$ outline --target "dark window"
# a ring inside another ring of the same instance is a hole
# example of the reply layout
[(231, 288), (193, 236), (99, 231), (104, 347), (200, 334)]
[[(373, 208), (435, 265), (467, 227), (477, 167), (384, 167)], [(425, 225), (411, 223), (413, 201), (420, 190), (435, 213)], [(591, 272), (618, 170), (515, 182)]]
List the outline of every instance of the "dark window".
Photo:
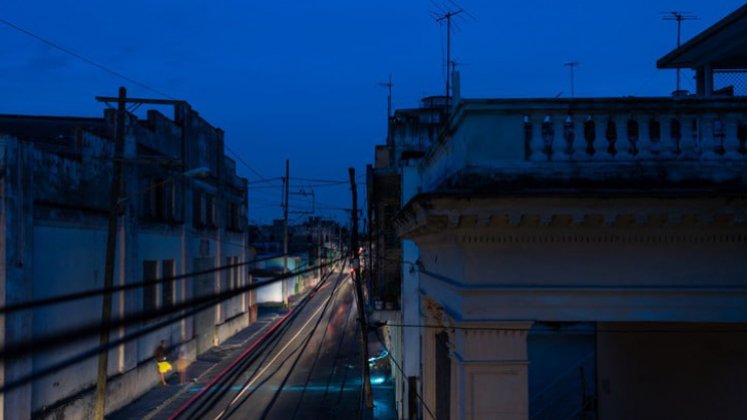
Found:
[(204, 227), (206, 223), (205, 194), (199, 191), (194, 191), (193, 196), (193, 223), (195, 227)]
[(152, 180), (151, 191), (152, 196), (153, 194), (153, 202), (152, 215), (155, 219), (160, 220), (164, 220), (165, 212), (165, 187), (163, 179), (156, 178)]
[(162, 260), (162, 275), (161, 277), (163, 281), (162, 290), (162, 297), (163, 307), (166, 308), (172, 307), (176, 301), (175, 291), (175, 281), (173, 277), (175, 273), (175, 265), (174, 260)]
[(211, 195), (205, 194), (206, 198), (205, 199), (205, 204), (206, 214), (205, 221), (206, 225), (210, 227), (214, 227), (217, 225), (216, 221), (215, 202), (215, 198)]
[(235, 231), (240, 231), (241, 229), (240, 217), (241, 211), (241, 206), (237, 204), (233, 203), (228, 203), (227, 207), (227, 211), (226, 218), (227, 218), (226, 225), (227, 229)]
[(145, 283), (143, 289), (143, 311), (146, 312), (155, 311), (157, 308), (157, 283), (156, 281), (158, 277), (158, 261), (150, 260), (143, 262), (143, 282)]

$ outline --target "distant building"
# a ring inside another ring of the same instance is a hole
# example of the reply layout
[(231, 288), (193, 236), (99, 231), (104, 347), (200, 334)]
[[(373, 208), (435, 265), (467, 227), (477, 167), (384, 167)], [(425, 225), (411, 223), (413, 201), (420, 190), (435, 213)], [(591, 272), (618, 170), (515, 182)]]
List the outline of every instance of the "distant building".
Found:
[[(446, 120), (446, 102), (444, 97), (427, 97), (422, 100), (419, 108), (397, 110), (389, 120), (387, 141), (385, 145), (376, 146), (374, 166), (367, 166), (367, 195), (371, 252), (369, 284), (370, 297), (375, 309), (374, 316), (377, 320), (412, 323), (417, 323), (419, 318), (418, 307), (408, 300), (417, 295), (416, 283), (412, 279), (412, 264), (407, 263), (417, 259), (417, 249), (410, 240), (399, 240), (394, 222), (395, 217), (410, 196), (402, 194), (411, 187), (402, 183), (408, 178), (404, 173), (412, 170), (412, 163), (423, 157), (435, 142)], [(389, 345), (393, 356), (406, 373), (404, 378), (395, 370), (396, 399), (398, 407), (406, 412), (408, 408), (408, 399), (403, 382), (409, 380), (416, 384), (419, 376), (419, 357), (416, 353), (409, 356), (402, 352), (401, 348), (417, 349), (420, 337), (416, 334), (400, 334), (401, 330), (392, 330)]]
[[(311, 216), (301, 224), (289, 224), (288, 229), (288, 271), (301, 270), (326, 263), (340, 256), (342, 228), (336, 221), (316, 216)], [(283, 255), (284, 225), (283, 219), (274, 220), (272, 225), (257, 226), (253, 229), (255, 233), (252, 243), (258, 250), (257, 259), (269, 259), (251, 266), (262, 271), (266, 271), (265, 275), (282, 273), (285, 267), (285, 257), (271, 258), (275, 255)], [(269, 304), (273, 305), (287, 302), (289, 297), (305, 292), (310, 287), (326, 272), (327, 268), (320, 268), (300, 276), (293, 277), (278, 283), (259, 288), (257, 300), (258, 304)]]
[[(420, 159), (400, 159), (402, 206), (395, 217), (396, 230), (403, 240), (401, 313), (387, 330), (393, 357), (417, 370), (417, 378), (395, 374), (401, 418), (455, 418), (548, 419), (571, 418), (627, 419), (634, 418), (743, 418), (747, 405), (741, 385), (747, 378), (747, 262), (747, 100), (728, 87), (712, 88), (720, 69), (746, 69), (743, 40), (747, 39), (747, 5), (659, 61), (660, 67), (691, 66), (698, 71), (698, 93), (668, 98), (514, 99), (462, 99), (456, 81), (451, 116), (438, 138)], [(414, 414), (409, 408), (418, 393), (424, 399)]]
[[(199, 296), (210, 295), (246, 285), (251, 280), (244, 265), (248, 256), (247, 213), (247, 180), (236, 175), (235, 162), (224, 155), (223, 131), (211, 126), (185, 103), (176, 106), (174, 120), (152, 110), (143, 121), (128, 113), (124, 155), (126, 196), (117, 239), (115, 286), (239, 264), (237, 267), (117, 293), (113, 297), (113, 318), (171, 307)], [(0, 238), (0, 289), (6, 305), (103, 287), (107, 225), (114, 145), (115, 111), (107, 110), (102, 118), (90, 118), (0, 115), (0, 197), (2, 234)], [(253, 294), (245, 293), (160, 330), (112, 349), (109, 355), (109, 390), (106, 411), (113, 411), (136, 398), (159, 381), (151, 357), (161, 338), (173, 346), (186, 345), (191, 359), (249, 325), (256, 312)], [(2, 395), (5, 418), (90, 418), (98, 363), (93, 357)], [(96, 297), (5, 315), (1, 337), (5, 344), (37, 339), (82, 325), (101, 321), (101, 297)], [(98, 346), (97, 335), (71, 341), (52, 351), (39, 351), (18, 359), (5, 361), (1, 376), (8, 382)], [(146, 323), (112, 331), (113, 340), (150, 324)], [(207, 168), (206, 176), (199, 179), (183, 176), (194, 168)]]

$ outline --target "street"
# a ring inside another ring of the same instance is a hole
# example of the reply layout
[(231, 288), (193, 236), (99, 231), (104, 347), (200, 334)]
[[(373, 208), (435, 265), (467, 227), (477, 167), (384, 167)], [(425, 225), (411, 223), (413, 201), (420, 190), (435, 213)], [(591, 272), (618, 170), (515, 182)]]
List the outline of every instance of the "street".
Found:
[(347, 273), (333, 273), (319, 289), (304, 303), (300, 303), (277, 330), (265, 338), (251, 353), (212, 380), (212, 384), (197, 384), (188, 391), (194, 395), (187, 403), (168, 405), (151, 418), (208, 419), (247, 418), (351, 418), (359, 411), (361, 391), (361, 376), (358, 329), (351, 276)]

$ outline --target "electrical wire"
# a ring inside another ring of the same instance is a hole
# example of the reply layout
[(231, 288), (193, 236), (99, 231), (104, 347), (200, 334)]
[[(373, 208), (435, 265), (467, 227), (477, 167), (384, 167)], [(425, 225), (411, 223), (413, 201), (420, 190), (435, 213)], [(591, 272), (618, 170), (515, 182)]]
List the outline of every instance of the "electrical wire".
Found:
[[(95, 321), (87, 324), (64, 330), (42, 337), (33, 337), (29, 340), (16, 343), (8, 343), (0, 349), (0, 360), (21, 357), (31, 352), (45, 351), (66, 345), (75, 340), (79, 340), (100, 333), (102, 328), (114, 329), (150, 321), (206, 302), (218, 303), (223, 300), (229, 299), (242, 293), (252, 290), (286, 279), (298, 276), (338, 262), (342, 258), (308, 268), (282, 274), (266, 281), (254, 283), (238, 288), (203, 296), (199, 296), (167, 307), (163, 307), (153, 310), (139, 312), (108, 321)], [(217, 298), (219, 302), (212, 302)]]
[[(55, 305), (75, 300), (93, 297), (109, 293), (114, 293), (143, 287), (157, 285), (166, 282), (184, 279), (200, 275), (209, 274), (227, 269), (245, 266), (286, 256), (292, 253), (287, 254), (279, 254), (239, 263), (220, 266), (208, 269), (181, 274), (169, 277), (164, 277), (152, 280), (142, 281), (130, 283), (114, 286), (110, 288), (102, 287), (69, 294), (50, 297), (25, 302), (13, 303), (0, 307), (0, 315), (45, 306)], [(313, 247), (300, 251), (302, 252), (309, 251), (315, 248)]]
[(127, 81), (140, 87), (164, 97), (174, 100), (177, 99), (144, 83), (140, 82), (125, 75), (77, 53), (54, 42), (42, 37), (7, 20), (0, 17), (0, 23), (37, 40), (48, 46), (63, 52), (86, 63), (123, 80)]
[[(101, 345), (89, 350), (42, 369), (0, 384), (0, 393), (6, 393), (11, 390), (24, 385), (58, 371), (72, 365), (79, 363), (96, 355), (104, 351), (108, 351), (117, 346), (128, 342), (163, 328), (183, 319), (194, 315), (215, 305), (217, 303), (209, 302), (195, 307), (188, 311), (171, 318), (146, 327), (115, 340), (111, 341), (105, 345)], [(222, 300), (231, 299), (229, 297)]]

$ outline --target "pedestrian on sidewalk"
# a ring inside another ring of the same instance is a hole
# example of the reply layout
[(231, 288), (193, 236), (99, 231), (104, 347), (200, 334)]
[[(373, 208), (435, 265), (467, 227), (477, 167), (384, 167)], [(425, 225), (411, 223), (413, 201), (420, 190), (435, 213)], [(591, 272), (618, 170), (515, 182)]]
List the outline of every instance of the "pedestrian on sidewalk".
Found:
[(163, 386), (167, 385), (165, 378), (165, 374), (173, 369), (171, 364), (167, 361), (168, 351), (165, 340), (161, 340), (160, 345), (155, 349), (154, 354), (154, 358), (157, 364), (157, 369), (160, 376), (161, 382)]
[(182, 385), (186, 383), (186, 372), (188, 364), (187, 355), (187, 349), (185, 344), (181, 344), (178, 350), (178, 355), (176, 363), (176, 370), (179, 375), (180, 381)]

